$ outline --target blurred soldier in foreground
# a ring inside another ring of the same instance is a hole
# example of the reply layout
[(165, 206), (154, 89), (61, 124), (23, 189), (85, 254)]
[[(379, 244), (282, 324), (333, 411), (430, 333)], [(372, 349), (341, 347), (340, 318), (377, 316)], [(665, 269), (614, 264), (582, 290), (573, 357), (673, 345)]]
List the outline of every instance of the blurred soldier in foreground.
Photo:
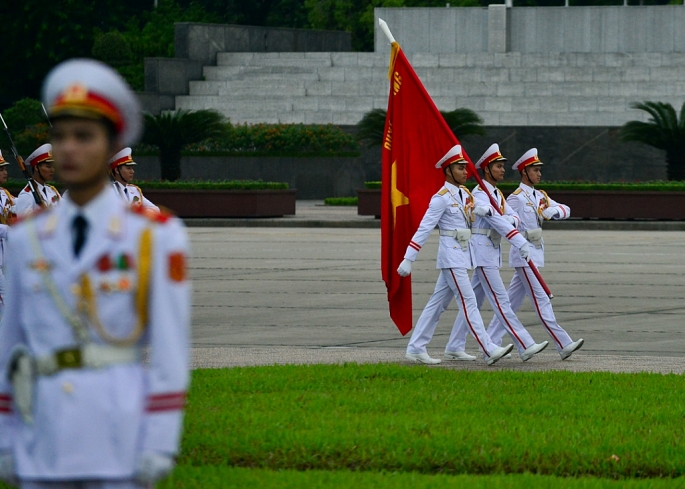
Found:
[[(0, 186), (0, 320), (4, 311), (4, 300), (6, 292), (6, 284), (3, 269), (5, 254), (5, 249), (7, 245), (7, 236), (9, 228), (8, 224), (10, 224), (15, 218), (14, 210), (15, 200), (8, 190)], [(8, 177), (8, 168), (9, 162), (6, 161), (0, 151), (0, 185), (6, 184)]]
[[(10, 229), (7, 307), (0, 328), (0, 479), (28, 488), (92, 488), (121, 489), (149, 487), (172, 470), (182, 427), (182, 413), (188, 381), (188, 359), (190, 287), (186, 277), (187, 235), (178, 219), (126, 205), (108, 183), (108, 157), (138, 138), (142, 124), (137, 99), (123, 79), (106, 65), (90, 60), (70, 60), (59, 65), (46, 77), (42, 97), (53, 122), (52, 139), (56, 171), (69, 192), (60, 205), (43, 211)], [(141, 356), (143, 348), (148, 348), (148, 362), (144, 365)]]
[[(31, 166), (33, 174), (32, 178), (35, 187), (42, 202), (41, 207), (50, 207), (55, 205), (60, 201), (61, 197), (56, 188), (46, 182), (53, 180), (55, 172), (53, 165), (52, 145), (48, 144), (43, 144), (38, 148), (26, 159), (25, 163)], [(40, 208), (36, 202), (29, 186), (28, 183), (16, 198), (16, 214), (20, 216), (24, 216), (37, 209)]]
[(132, 183), (135, 171), (133, 167), (136, 165), (131, 156), (132, 152), (131, 148), (127, 147), (115, 154), (109, 161), (110, 168), (114, 179), (114, 185), (118, 193), (123, 197), (125, 201), (137, 205), (142, 205), (145, 209), (149, 208), (159, 212), (159, 208), (146, 198), (144, 197), (141, 189)]

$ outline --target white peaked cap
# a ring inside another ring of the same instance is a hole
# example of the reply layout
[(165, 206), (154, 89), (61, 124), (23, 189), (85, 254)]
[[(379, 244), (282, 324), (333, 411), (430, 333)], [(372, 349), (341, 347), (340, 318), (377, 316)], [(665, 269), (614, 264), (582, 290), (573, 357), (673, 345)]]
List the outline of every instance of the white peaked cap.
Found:
[(50, 143), (44, 144), (39, 147), (26, 158), (25, 163), (33, 167), (45, 161), (52, 161), (52, 147)]
[(142, 118), (140, 105), (136, 96), (124, 79), (113, 69), (105, 64), (91, 59), (73, 59), (61, 63), (51, 70), (43, 83), (42, 98), (50, 117), (70, 116), (98, 119), (103, 118), (112, 122), (119, 137), (119, 143), (126, 146), (134, 144), (142, 133)]
[(4, 166), (9, 165), (9, 162), (5, 160), (3, 156), (1, 150), (0, 152), (0, 167)]
[(443, 168), (457, 162), (462, 162), (466, 163), (466, 159), (463, 155), (461, 145), (455, 145), (448, 151), (438, 163), (434, 166), (439, 169)]
[(484, 168), (494, 161), (506, 161), (506, 158), (504, 158), (500, 151), (497, 143), (494, 143), (488, 148), (475, 165), (476, 169)]
[(522, 171), (525, 167), (530, 166), (539, 166), (544, 164), (538, 159), (538, 153), (536, 147), (529, 150), (515, 162), (512, 168), (516, 170)]
[(120, 151), (115, 154), (108, 162), (111, 169), (113, 169), (121, 165), (125, 165), (129, 166), (132, 165), (136, 165), (132, 158), (132, 150), (129, 146)]

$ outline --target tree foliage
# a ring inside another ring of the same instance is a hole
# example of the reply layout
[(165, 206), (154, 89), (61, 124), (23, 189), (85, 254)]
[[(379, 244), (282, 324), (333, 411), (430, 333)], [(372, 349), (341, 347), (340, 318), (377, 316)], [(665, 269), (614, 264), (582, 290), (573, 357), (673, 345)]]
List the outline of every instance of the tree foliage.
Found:
[[(483, 121), (481, 117), (471, 109), (465, 108), (459, 108), (453, 111), (440, 111), (443, 117), (454, 134), (459, 139), (469, 135), (486, 135), (486, 130), (482, 125)], [(356, 134), (358, 139), (366, 143), (369, 147), (382, 145), (384, 137), (386, 115), (386, 111), (382, 109), (373, 109), (365, 114), (361, 121), (356, 125)]]
[(190, 144), (199, 142), (209, 138), (219, 138), (227, 131), (226, 118), (215, 110), (203, 110), (193, 111), (179, 110), (174, 112), (169, 112), (156, 116), (149, 114), (145, 114), (145, 131), (143, 142), (147, 144), (158, 146), (160, 151), (160, 160), (161, 176), (163, 180), (175, 181), (181, 177), (181, 153), (184, 147)]
[(681, 106), (679, 118), (672, 104), (646, 101), (632, 104), (633, 108), (645, 111), (651, 116), (648, 122), (636, 121), (630, 121), (622, 126), (619, 135), (622, 140), (638, 142), (666, 151), (667, 175), (668, 180), (685, 180), (685, 103)]

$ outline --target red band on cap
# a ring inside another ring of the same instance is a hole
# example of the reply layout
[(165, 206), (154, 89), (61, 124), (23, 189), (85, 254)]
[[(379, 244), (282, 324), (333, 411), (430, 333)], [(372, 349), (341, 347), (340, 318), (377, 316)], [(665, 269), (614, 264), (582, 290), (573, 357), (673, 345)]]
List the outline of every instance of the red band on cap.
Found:
[(503, 159), (503, 158), (502, 154), (498, 151), (497, 151), (484, 160), (482, 164), (481, 163), (481, 168), (483, 168), (488, 165), (494, 161), (498, 159)]
[(52, 158), (52, 157), (51, 153), (47, 152), (39, 155), (32, 159), (30, 163), (31, 166), (34, 167), (39, 164), (47, 160)]
[(76, 84), (69, 87), (55, 100), (50, 110), (52, 115), (57, 115), (71, 111), (80, 112), (88, 112), (105, 118), (109, 120), (113, 123), (118, 134), (123, 131), (124, 124), (123, 117), (115, 105), (105, 98), (95, 93), (89, 92), (85, 86)]
[(521, 170), (527, 166), (534, 163), (539, 163), (540, 161), (537, 156), (538, 155), (536, 155), (525, 160), (519, 164), (518, 168)]
[(114, 169), (119, 166), (128, 163), (133, 162), (132, 158), (129, 154), (125, 156), (120, 158), (111, 163), (110, 166), (111, 169)]

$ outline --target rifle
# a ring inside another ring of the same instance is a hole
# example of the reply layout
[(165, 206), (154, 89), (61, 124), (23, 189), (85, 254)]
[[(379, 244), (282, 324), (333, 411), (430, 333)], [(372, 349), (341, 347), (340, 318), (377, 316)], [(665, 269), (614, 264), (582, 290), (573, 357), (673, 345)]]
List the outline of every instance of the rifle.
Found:
[(4, 119), (0, 113), (0, 120), (1, 120), (8, 138), (10, 142), (12, 152), (25, 178), (27, 179), (29, 188), (30, 188), (36, 204), (39, 206), (43, 207), (43, 201), (35, 187), (32, 177), (29, 174), (27, 170), (25, 165), (24, 160), (19, 154), (13, 141), (11, 134), (7, 125)]

